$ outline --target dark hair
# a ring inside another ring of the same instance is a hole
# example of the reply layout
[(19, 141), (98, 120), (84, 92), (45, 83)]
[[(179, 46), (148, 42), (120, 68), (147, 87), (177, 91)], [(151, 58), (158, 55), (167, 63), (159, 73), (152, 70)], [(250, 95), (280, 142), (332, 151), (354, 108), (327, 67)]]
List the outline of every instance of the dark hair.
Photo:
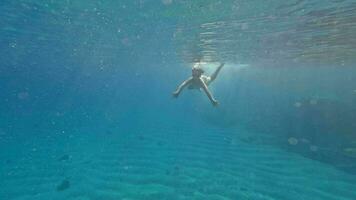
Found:
[(195, 70), (201, 72), (199, 73), (204, 73), (204, 70), (202, 68), (198, 67), (195, 67), (191, 70), (194, 71)]

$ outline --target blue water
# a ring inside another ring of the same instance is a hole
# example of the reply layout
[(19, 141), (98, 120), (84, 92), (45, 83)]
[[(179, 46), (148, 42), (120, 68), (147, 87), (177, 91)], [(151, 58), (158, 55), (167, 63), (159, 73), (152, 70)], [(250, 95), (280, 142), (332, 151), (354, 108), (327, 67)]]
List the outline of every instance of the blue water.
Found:
[[(179, 0), (62, 1), (2, 0), (0, 9), (0, 200), (46, 200), (50, 199), (101, 200), (195, 199), (214, 200), (230, 199), (273, 200), (351, 200), (356, 199), (356, 67), (356, 3), (351, 0), (292, 0), (288, 1), (197, 0), (193, 1)], [(211, 74), (221, 62), (226, 64), (209, 88), (220, 104), (216, 107), (212, 106), (205, 94), (198, 90), (184, 90), (176, 100), (171, 94), (180, 83), (191, 75), (191, 68), (196, 60), (200, 60), (207, 76)]]

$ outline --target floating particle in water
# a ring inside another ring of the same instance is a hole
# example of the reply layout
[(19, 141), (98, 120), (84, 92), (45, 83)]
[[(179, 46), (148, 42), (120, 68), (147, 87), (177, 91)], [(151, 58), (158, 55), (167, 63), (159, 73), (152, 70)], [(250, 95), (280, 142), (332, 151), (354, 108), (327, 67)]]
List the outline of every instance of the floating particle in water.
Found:
[(237, 143), (236, 139), (232, 139), (230, 142), (230, 145), (237, 145)]
[(311, 99), (309, 103), (312, 105), (316, 105), (318, 102), (316, 99), (312, 99), (312, 101)]
[(124, 38), (121, 40), (121, 44), (125, 46), (130, 46), (131, 44), (131, 42), (129, 38)]
[(300, 108), (302, 105), (302, 103), (298, 102), (297, 101), (294, 105), (295, 107)]
[(241, 141), (248, 143), (253, 143), (257, 141), (257, 139), (256, 138), (252, 136), (247, 136), (249, 137), (241, 138)]
[(163, 142), (162, 141), (158, 141), (157, 144), (159, 146), (163, 146)]
[(313, 153), (314, 152), (318, 151), (318, 147), (314, 145), (310, 145), (310, 149)]
[(242, 31), (243, 30), (247, 30), (249, 27), (248, 23), (242, 23), (241, 26)]
[(62, 191), (66, 190), (70, 188), (70, 181), (67, 179), (66, 179), (62, 180), (62, 181), (56, 188), (57, 191)]
[(64, 116), (66, 114), (63, 112), (56, 112), (55, 116), (56, 115), (58, 117)]
[(169, 175), (179, 175), (181, 170), (179, 166), (176, 165), (172, 168), (174, 169), (168, 170), (167, 169), (166, 174)]
[(288, 143), (291, 145), (297, 145), (298, 143), (298, 139), (294, 138), (295, 137), (291, 137), (288, 139)]
[(39, 128), (41, 126), (37, 123), (35, 123), (34, 125), (33, 123), (33, 128)]
[(29, 93), (27, 92), (21, 92), (17, 94), (18, 99), (23, 100), (28, 98), (29, 97)]
[(177, 171), (181, 170), (180, 169), (180, 167), (176, 165), (175, 167), (174, 165), (174, 170)]
[(17, 46), (16, 43), (12, 42), (10, 44), (9, 42), (9, 46), (12, 48), (15, 48)]
[(169, 5), (173, 3), (173, 0), (161, 0), (164, 5)]
[(239, 188), (240, 190), (241, 191), (245, 192), (248, 191), (248, 189), (244, 187), (241, 187)]
[(143, 135), (139, 135), (138, 139), (142, 141), (146, 139), (145, 138)]
[(310, 143), (310, 141), (309, 140), (305, 138), (301, 138), (300, 141), (303, 143)]
[(240, 5), (236, 2), (232, 5), (232, 9), (236, 11), (240, 9)]
[(356, 148), (350, 147), (349, 148), (345, 148), (343, 149), (344, 153), (345, 153), (350, 156), (355, 157), (356, 157)]

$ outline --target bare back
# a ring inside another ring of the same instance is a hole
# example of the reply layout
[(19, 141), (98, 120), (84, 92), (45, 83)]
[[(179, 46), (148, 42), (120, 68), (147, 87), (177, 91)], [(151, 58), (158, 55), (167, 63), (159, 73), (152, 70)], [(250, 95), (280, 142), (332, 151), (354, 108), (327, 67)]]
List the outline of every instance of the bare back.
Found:
[[(201, 84), (200, 80), (196, 80), (194, 78), (190, 84), (189, 83), (188, 89), (199, 89), (201, 88)], [(200, 77), (206, 85), (209, 85), (211, 82), (211, 78), (208, 76), (203, 75)]]

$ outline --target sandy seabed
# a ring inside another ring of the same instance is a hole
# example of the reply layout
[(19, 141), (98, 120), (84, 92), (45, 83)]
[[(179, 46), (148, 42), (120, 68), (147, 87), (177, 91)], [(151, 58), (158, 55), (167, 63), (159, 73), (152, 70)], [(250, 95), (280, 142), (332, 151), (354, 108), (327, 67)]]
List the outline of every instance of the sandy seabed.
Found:
[(88, 130), (78, 131), (74, 134), (62, 133), (49, 133), (45, 136), (37, 135), (31, 138), (24, 136), (1, 138), (0, 143), (0, 186), (0, 199), (17, 200), (57, 199), (80, 200), (128, 200), (185, 199), (224, 200), (230, 199), (293, 200), (309, 199), (314, 200), (351, 200), (356, 199), (356, 176), (338, 170), (329, 165), (305, 158), (299, 155), (271, 146), (241, 140), (241, 136), (249, 133), (237, 131), (233, 134), (218, 130), (205, 131), (169, 130), (147, 128), (143, 130), (114, 131), (99, 133), (92, 133)]

